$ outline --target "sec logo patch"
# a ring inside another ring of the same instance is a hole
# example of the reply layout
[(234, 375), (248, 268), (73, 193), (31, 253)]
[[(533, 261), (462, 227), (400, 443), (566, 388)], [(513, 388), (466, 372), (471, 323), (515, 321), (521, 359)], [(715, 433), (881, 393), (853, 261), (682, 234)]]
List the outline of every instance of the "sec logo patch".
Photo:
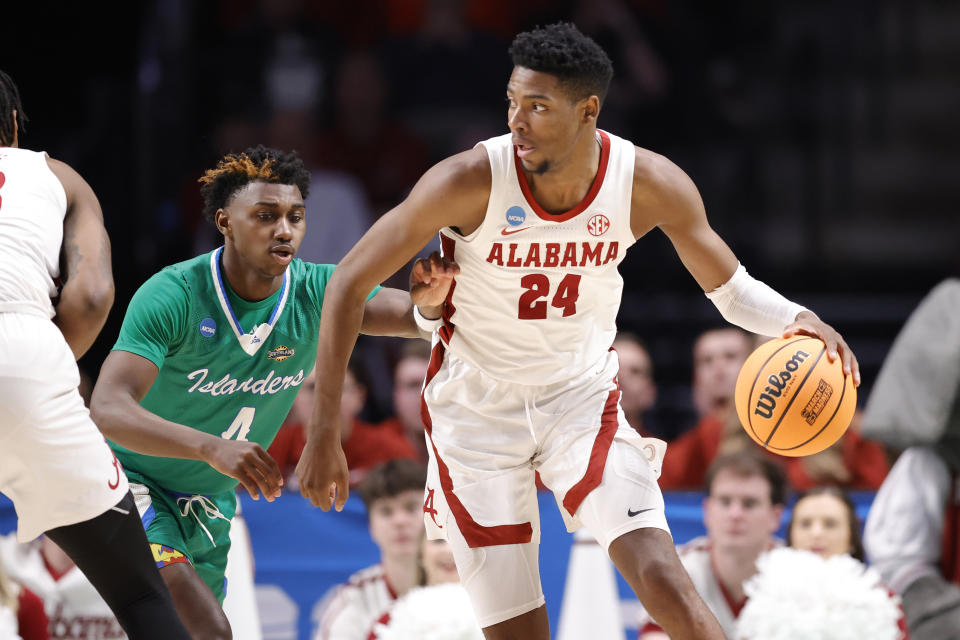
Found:
[(590, 234), (594, 236), (600, 236), (606, 233), (610, 227), (609, 219), (604, 214), (596, 214), (590, 218), (587, 223), (587, 229)]

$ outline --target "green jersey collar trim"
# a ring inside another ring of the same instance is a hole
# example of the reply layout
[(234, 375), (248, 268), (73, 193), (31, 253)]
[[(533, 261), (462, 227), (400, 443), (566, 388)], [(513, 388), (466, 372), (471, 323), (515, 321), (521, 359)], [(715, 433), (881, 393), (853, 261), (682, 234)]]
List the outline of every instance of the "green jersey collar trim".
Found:
[(211, 275), (220, 305), (242, 349), (249, 355), (255, 355), (272, 331), (275, 324), (284, 309), (290, 289), (290, 269), (285, 269), (283, 282), (281, 286), (280, 295), (267, 323), (261, 324), (250, 333), (244, 331), (231, 305), (225, 289), (226, 285), (224, 281), (220, 267), (220, 257), (223, 251), (222, 246), (211, 253), (210, 262)]

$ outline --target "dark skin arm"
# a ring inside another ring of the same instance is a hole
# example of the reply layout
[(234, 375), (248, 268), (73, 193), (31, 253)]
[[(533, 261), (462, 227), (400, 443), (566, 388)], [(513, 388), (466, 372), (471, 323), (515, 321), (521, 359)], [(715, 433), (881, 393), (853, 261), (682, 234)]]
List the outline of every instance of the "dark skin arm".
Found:
[[(307, 442), (296, 470), (302, 495), (323, 510), (342, 509), (348, 496), (348, 479), (340, 445), (339, 404), (348, 358), (354, 347), (358, 333), (366, 322), (363, 302), (369, 291), (405, 265), (444, 226), (455, 226), (468, 235), (482, 223), (490, 191), (490, 166), (484, 149), (473, 149), (447, 159), (430, 169), (417, 183), (406, 200), (379, 219), (339, 264), (326, 289), (322, 312), (317, 357), (317, 387), (313, 415), (307, 430)], [(448, 281), (447, 274), (433, 270), (438, 263), (435, 257), (415, 267), (411, 282), (411, 296), (425, 317), (438, 317)]]
[(80, 175), (65, 163), (47, 158), (48, 165), (63, 185), (67, 200), (60, 261), (60, 277), (64, 283), (56, 304), (54, 321), (78, 360), (91, 347), (105, 322), (114, 299), (114, 287), (112, 275), (110, 242), (104, 227), (102, 212), (96, 195)]
[(105, 436), (112, 441), (134, 451), (154, 456), (202, 460), (218, 471), (238, 480), (255, 500), (262, 493), (270, 502), (279, 495), (282, 479), (278, 465), (260, 445), (252, 442), (229, 440), (183, 425), (166, 420), (143, 408), (139, 403), (153, 384), (158, 374), (158, 369), (151, 361), (138, 355), (123, 351), (112, 351), (104, 362), (91, 399), (91, 416)]
[[(738, 260), (726, 243), (709, 225), (702, 200), (693, 182), (681, 169), (664, 157), (637, 147), (632, 200), (631, 225), (635, 237), (639, 238), (654, 228), (658, 228), (667, 235), (684, 265), (705, 292), (713, 291), (732, 277), (738, 265)], [(856, 386), (861, 380), (857, 359), (850, 348), (838, 332), (810, 311), (802, 311), (783, 330), (783, 338), (801, 334), (819, 338), (826, 344), (828, 358), (831, 362), (840, 356), (845, 374), (852, 374)]]

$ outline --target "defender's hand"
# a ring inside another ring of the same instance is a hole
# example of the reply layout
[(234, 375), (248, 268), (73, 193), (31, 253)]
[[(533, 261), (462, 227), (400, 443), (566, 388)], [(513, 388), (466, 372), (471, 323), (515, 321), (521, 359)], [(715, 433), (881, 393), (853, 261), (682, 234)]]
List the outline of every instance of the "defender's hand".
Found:
[(844, 375), (853, 375), (854, 386), (860, 386), (861, 378), (858, 362), (851, 349), (837, 331), (809, 311), (802, 311), (797, 316), (796, 321), (784, 328), (783, 337), (787, 338), (797, 335), (807, 335), (821, 339), (826, 345), (828, 361), (833, 362), (839, 355), (842, 359)]
[(349, 474), (345, 457), (340, 442), (337, 440), (331, 443), (315, 442), (307, 441), (295, 470), (302, 496), (310, 500), (313, 505), (319, 507), (324, 511), (329, 511), (332, 504), (338, 512), (342, 510), (349, 494)]
[(259, 444), (251, 442), (227, 440), (217, 438), (211, 445), (204, 459), (214, 469), (239, 481), (254, 500), (258, 500), (260, 492), (270, 502), (280, 495), (283, 479), (278, 465)]
[(418, 259), (414, 264), (410, 278), (410, 294), (413, 304), (419, 307), (421, 314), (428, 318), (439, 318), (442, 311), (442, 306), (447, 296), (455, 276), (459, 274), (460, 268), (456, 262), (441, 257), (439, 252), (433, 252), (427, 259)]

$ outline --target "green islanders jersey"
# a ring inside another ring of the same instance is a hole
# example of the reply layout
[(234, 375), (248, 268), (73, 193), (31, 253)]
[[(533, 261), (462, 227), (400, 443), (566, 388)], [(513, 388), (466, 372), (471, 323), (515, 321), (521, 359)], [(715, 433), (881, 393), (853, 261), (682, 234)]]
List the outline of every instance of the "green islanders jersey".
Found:
[[(221, 262), (222, 247), (212, 252), (165, 268), (142, 285), (130, 302), (114, 349), (130, 352), (151, 360), (160, 372), (140, 405), (158, 416), (223, 438), (255, 442), (267, 449), (290, 410), (298, 388), (314, 367), (323, 294), (335, 266), (315, 264), (295, 259), (288, 265), (281, 288), (267, 299), (249, 303), (234, 293), (223, 275)], [(233, 489), (239, 483), (201, 461), (142, 455), (110, 442), (122, 466), (150, 478), (164, 488), (181, 493), (209, 495)]]

